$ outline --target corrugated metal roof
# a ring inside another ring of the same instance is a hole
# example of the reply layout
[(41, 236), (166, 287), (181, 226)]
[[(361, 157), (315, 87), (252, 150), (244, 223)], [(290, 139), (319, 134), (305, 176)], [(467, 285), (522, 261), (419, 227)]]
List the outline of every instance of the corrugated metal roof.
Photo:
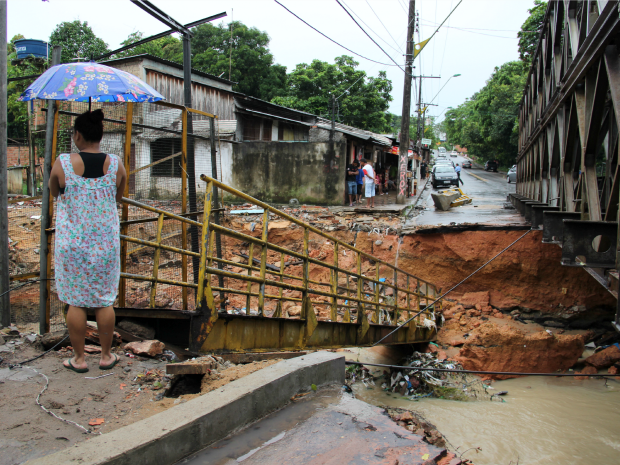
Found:
[[(353, 136), (365, 140), (371, 140), (378, 145), (392, 146), (392, 140), (386, 136), (357, 128), (336, 122), (335, 125), (335, 130), (339, 132)], [(322, 117), (318, 117), (318, 122), (317, 127), (322, 129), (331, 130), (331, 120)]]

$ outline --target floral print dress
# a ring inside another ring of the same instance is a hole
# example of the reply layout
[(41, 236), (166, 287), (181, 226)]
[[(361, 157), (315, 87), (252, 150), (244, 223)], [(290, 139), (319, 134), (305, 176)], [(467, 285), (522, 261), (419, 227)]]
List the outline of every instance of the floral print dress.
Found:
[(98, 178), (84, 178), (75, 174), (70, 158), (70, 154), (61, 154), (59, 158), (65, 175), (65, 193), (58, 198), (55, 243), (55, 279), (59, 300), (74, 306), (84, 308), (99, 308), (113, 305), (117, 295), (120, 275), (120, 241), (119, 220), (116, 202), (116, 177), (119, 160), (116, 155), (108, 155), (111, 160), (107, 174)]

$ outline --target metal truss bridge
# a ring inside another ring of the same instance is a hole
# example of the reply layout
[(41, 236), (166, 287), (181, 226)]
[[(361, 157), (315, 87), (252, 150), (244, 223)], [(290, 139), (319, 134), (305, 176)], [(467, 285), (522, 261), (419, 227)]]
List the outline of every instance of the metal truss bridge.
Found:
[[(620, 26), (619, 5), (617, 1), (598, 0), (576, 1), (549, 1), (543, 26), (522, 99), (519, 114), (519, 150), (517, 158), (517, 190), (510, 200), (534, 227), (543, 229), (543, 241), (562, 245), (562, 265), (583, 267), (617, 298), (618, 294), (618, 210), (620, 190), (619, 150), (620, 108)], [(620, 310), (615, 321), (616, 328), (620, 331)]]

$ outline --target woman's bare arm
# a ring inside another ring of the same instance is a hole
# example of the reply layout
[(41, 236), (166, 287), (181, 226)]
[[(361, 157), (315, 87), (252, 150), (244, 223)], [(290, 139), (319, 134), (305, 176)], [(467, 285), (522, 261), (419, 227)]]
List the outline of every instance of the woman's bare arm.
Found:
[(60, 188), (65, 186), (65, 178), (61, 163), (59, 159), (57, 159), (54, 164), (51, 171), (48, 186), (51, 193), (54, 197), (58, 197), (60, 194)]
[(125, 168), (123, 164), (119, 162), (118, 164), (117, 177), (117, 188), (116, 201), (120, 203), (123, 197), (125, 192), (125, 188), (127, 181), (127, 173)]

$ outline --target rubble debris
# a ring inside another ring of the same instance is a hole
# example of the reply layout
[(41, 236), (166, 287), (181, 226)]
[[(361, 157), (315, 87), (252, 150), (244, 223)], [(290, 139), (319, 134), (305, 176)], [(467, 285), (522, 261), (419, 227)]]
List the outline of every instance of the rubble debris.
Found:
[(133, 352), (133, 354), (142, 356), (155, 357), (158, 355), (162, 354), (165, 347), (164, 343), (157, 340), (147, 340), (143, 341), (136, 341), (127, 343), (124, 347), (125, 350)]
[(368, 389), (372, 389), (380, 382), (380, 388), (388, 394), (394, 393), (409, 400), (415, 401), (422, 398), (431, 397), (461, 401), (478, 400), (494, 400), (503, 402), (503, 399), (494, 397), (488, 392), (489, 386), (478, 377), (471, 374), (421, 370), (419, 368), (456, 369), (463, 369), (459, 364), (448, 360), (439, 360), (436, 353), (427, 353), (415, 352), (397, 365), (411, 367), (410, 369), (390, 368), (390, 371), (384, 370), (382, 375), (375, 376), (365, 367), (358, 365), (349, 365), (346, 370), (346, 379), (351, 383), (359, 382)]
[(207, 374), (211, 369), (215, 369), (219, 363), (211, 356), (205, 356), (179, 363), (167, 364), (166, 367), (166, 373), (169, 375), (178, 375), (201, 374)]
[(123, 319), (117, 326), (122, 329), (135, 336), (143, 339), (150, 340), (154, 339), (155, 335), (155, 329), (141, 322), (131, 319)]
[(615, 364), (620, 361), (620, 344), (616, 343), (586, 358), (585, 361), (586, 364), (595, 368), (600, 369), (607, 368)]
[(397, 423), (400, 426), (415, 434), (422, 436), (424, 441), (437, 447), (444, 448), (446, 447), (446, 441), (436, 427), (425, 419), (420, 415), (414, 412), (408, 410), (397, 408), (388, 408), (387, 412), (391, 419)]

